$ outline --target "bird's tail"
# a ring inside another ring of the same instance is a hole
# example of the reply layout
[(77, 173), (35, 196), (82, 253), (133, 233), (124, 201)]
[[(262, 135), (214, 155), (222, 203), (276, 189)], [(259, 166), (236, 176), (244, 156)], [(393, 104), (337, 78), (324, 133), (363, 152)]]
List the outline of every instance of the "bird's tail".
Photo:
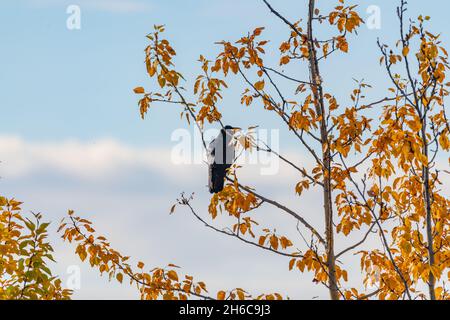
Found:
[(224, 182), (229, 165), (219, 164), (213, 164), (209, 166), (209, 189), (210, 193), (217, 193), (223, 190), (224, 186)]

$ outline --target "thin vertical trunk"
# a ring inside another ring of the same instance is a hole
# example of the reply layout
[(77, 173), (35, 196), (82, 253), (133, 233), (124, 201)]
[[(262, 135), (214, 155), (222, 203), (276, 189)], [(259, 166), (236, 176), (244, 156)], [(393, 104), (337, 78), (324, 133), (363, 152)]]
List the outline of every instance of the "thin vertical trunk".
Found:
[(312, 85), (311, 88), (313, 92), (315, 105), (317, 114), (321, 117), (320, 130), (322, 149), (323, 175), (323, 189), (324, 211), (326, 239), (326, 245), (328, 281), (329, 293), (332, 300), (339, 300), (339, 290), (337, 286), (334, 247), (333, 213), (332, 200), (331, 175), (331, 156), (329, 146), (328, 132), (321, 79), (317, 57), (317, 54), (314, 42), (313, 29), (312, 25), (315, 7), (315, 0), (309, 0), (309, 8), (307, 33), (308, 39), (310, 77)]
[[(423, 146), (422, 151), (427, 160), (427, 164), (422, 166), (423, 195), (424, 199), (424, 206), (426, 217), (427, 248), (429, 261), (428, 262), (430, 267), (434, 266), (435, 260), (435, 255), (433, 245), (433, 234), (432, 230), (433, 226), (431, 207), (430, 180), (430, 173), (428, 159), (428, 141), (426, 132), (427, 120), (427, 106), (425, 106), (422, 113), (420, 107), (420, 102), (428, 89), (426, 89), (421, 98), (419, 97), (417, 91), (416, 86), (411, 73), (408, 57), (405, 55), (405, 64), (408, 77), (412, 88), (412, 92), (414, 96), (415, 102), (414, 106), (418, 116), (421, 120), (422, 126), (420, 133), (416, 134), (422, 139)], [(403, 21), (404, 17), (403, 15), (406, 10), (406, 0), (401, 0), (401, 6), (397, 8), (398, 15), (400, 20), (400, 33), (404, 49), (409, 45), (404, 35)], [(428, 283), (430, 299), (432, 300), (436, 300), (435, 291), (435, 278), (430, 269)]]
[[(434, 266), (435, 262), (434, 250), (433, 245), (433, 236), (432, 227), (433, 229), (432, 221), (431, 202), (429, 172), (429, 166), (427, 165), (422, 168), (423, 187), (424, 205), (425, 205), (426, 221), (427, 247), (430, 267)], [(428, 149), (426, 133), (426, 119), (424, 115), (421, 133), (421, 137), (423, 141), (423, 152), (426, 157), (428, 162)], [(435, 291), (435, 277), (430, 269), (428, 282), (429, 294), (431, 300), (436, 300)]]

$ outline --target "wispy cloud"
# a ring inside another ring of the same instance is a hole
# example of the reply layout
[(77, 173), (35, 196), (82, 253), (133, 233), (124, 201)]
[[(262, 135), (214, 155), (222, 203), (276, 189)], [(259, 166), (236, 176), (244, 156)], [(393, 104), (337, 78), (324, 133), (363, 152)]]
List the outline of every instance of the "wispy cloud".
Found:
[[(119, 179), (126, 175), (137, 171), (147, 174), (153, 174), (169, 182), (180, 182), (206, 185), (207, 168), (201, 160), (194, 163), (184, 162), (186, 158), (170, 146), (164, 147), (142, 147), (132, 146), (113, 139), (105, 138), (87, 142), (72, 139), (56, 142), (36, 142), (28, 141), (16, 136), (0, 135), (0, 176), (7, 178), (23, 178), (37, 174), (50, 172), (77, 180), (92, 181)], [(273, 187), (289, 184), (293, 185), (297, 178), (288, 167), (278, 163), (271, 163), (270, 158), (252, 159), (261, 163), (245, 164), (240, 175), (243, 180), (262, 185), (269, 184)], [(308, 167), (313, 165), (298, 153), (290, 152), (284, 154)], [(260, 175), (266, 169), (272, 168), (278, 179), (273, 179), (274, 175)], [(253, 161), (250, 159), (242, 161)]]
[(61, 0), (27, 0), (31, 5), (36, 6), (44, 7), (53, 6), (59, 6), (78, 5), (83, 9), (117, 13), (126, 13), (143, 12), (147, 12), (151, 10), (152, 6), (149, 1), (135, 0)]
[[(58, 142), (30, 142), (16, 136), (0, 136), (0, 155), (2, 163), (0, 167), (0, 175), (12, 178), (18, 178), (44, 171), (51, 170), (60, 174), (84, 180), (92, 180), (118, 177), (121, 173), (136, 169), (146, 172), (155, 172), (169, 179), (182, 179), (183, 166), (179, 165), (171, 166), (172, 162), (170, 148), (139, 148), (130, 146), (111, 139), (99, 139), (92, 142), (83, 142), (76, 140), (69, 140)], [(190, 173), (189, 178), (193, 178)]]

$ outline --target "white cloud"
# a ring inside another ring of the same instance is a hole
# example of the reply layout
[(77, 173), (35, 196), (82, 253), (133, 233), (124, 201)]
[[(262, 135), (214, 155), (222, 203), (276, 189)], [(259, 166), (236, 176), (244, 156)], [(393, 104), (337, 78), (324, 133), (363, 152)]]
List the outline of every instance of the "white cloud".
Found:
[[(78, 140), (67, 140), (59, 142), (30, 142), (16, 136), (0, 136), (0, 176), (7, 178), (18, 178), (49, 171), (76, 179), (90, 181), (101, 180), (109, 180), (122, 177), (131, 171), (138, 170), (142, 173), (153, 173), (171, 181), (186, 182), (190, 181), (194, 186), (201, 179), (206, 180), (207, 168), (203, 163), (182, 163), (171, 147), (142, 147), (130, 146), (113, 139), (100, 139), (89, 142), (82, 142)], [(293, 184), (299, 177), (292, 169), (280, 163), (279, 170), (275, 170), (276, 180), (273, 175), (261, 175), (261, 170), (271, 165), (268, 158), (260, 158), (261, 164), (252, 164), (244, 165), (240, 175), (246, 182), (265, 185), (285, 185), (289, 183)], [(288, 152), (289, 158), (310, 167), (309, 162), (299, 153)], [(259, 161), (254, 159), (248, 161)], [(278, 166), (278, 162), (273, 165)]]
[(112, 139), (102, 139), (91, 142), (81, 142), (77, 140), (68, 140), (61, 142), (42, 143), (32, 142), (27, 142), (16, 136), (0, 136), (0, 156), (2, 163), (0, 170), (1, 176), (14, 177), (23, 177), (47, 169), (51, 169), (63, 174), (82, 179), (94, 179), (111, 178), (121, 174), (125, 170), (130, 170), (138, 167), (140, 170), (158, 172), (175, 179), (183, 178), (181, 165), (171, 166), (170, 149), (158, 148), (140, 148), (128, 146)]
[(152, 5), (148, 1), (136, 0), (69, 0), (63, 0), (65, 1), (57, 0), (29, 0), (29, 3), (34, 6), (44, 7), (51, 6), (59, 6), (63, 5), (66, 6), (74, 4), (80, 6), (82, 10), (85, 9), (98, 11), (102, 11), (118, 13), (148, 12), (152, 9)]

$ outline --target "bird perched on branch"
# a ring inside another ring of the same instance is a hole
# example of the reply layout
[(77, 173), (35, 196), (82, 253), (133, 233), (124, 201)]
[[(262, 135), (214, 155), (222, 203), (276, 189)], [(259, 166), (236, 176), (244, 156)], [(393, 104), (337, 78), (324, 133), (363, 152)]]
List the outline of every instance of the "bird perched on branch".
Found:
[(231, 166), (235, 159), (235, 149), (233, 143), (233, 133), (234, 127), (228, 125), (222, 128), (218, 136), (209, 144), (207, 152), (208, 152), (209, 175), (208, 180), (209, 178), (208, 184), (210, 193), (217, 193), (223, 190), (225, 177), (226, 177), (227, 171)]

